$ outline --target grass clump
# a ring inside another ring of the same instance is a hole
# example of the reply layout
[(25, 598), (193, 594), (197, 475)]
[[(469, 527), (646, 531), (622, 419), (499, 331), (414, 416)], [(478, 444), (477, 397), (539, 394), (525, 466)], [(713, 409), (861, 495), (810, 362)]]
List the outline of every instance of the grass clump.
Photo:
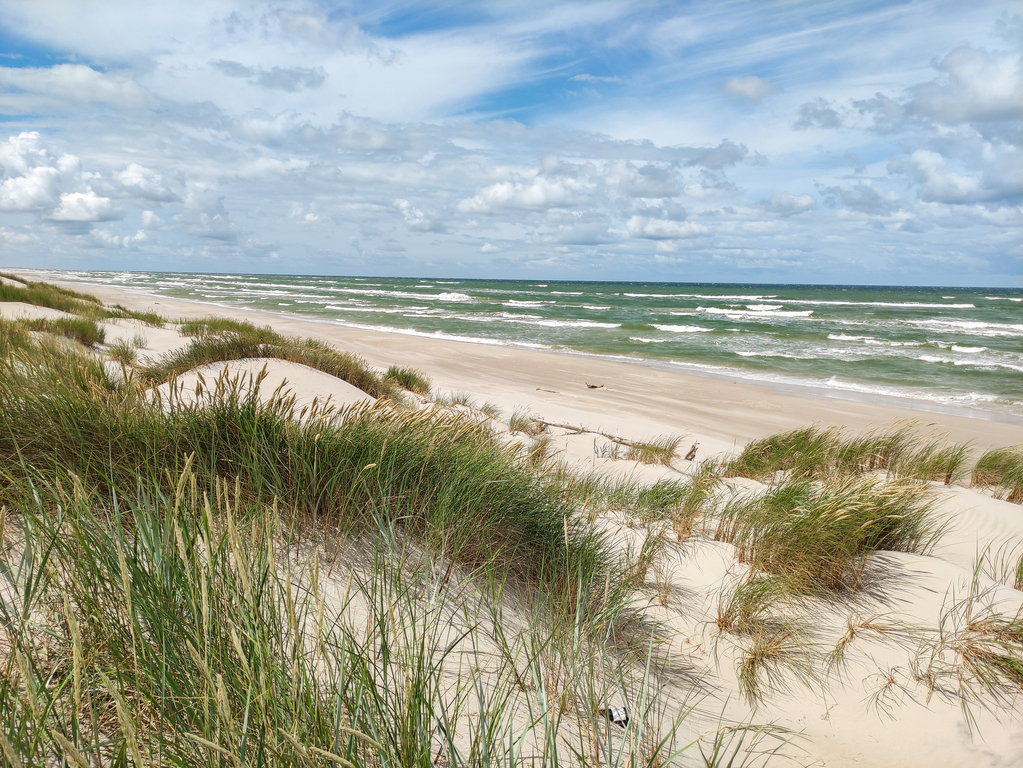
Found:
[(850, 438), (844, 438), (839, 428), (822, 429), (813, 425), (749, 442), (740, 455), (726, 464), (724, 471), (725, 477), (744, 477), (760, 480), (768, 479), (778, 472), (784, 472), (789, 479), (812, 478), (820, 479), (842, 476), (853, 476), (881, 470), (894, 477), (941, 481), (948, 485), (961, 481), (965, 475), (969, 447), (962, 444), (950, 444), (945, 439), (934, 439), (922, 444), (912, 424), (886, 430), (875, 430)]
[(518, 432), (533, 437), (535, 437), (543, 433), (546, 429), (544, 425), (534, 420), (528, 410), (519, 409), (514, 411), (509, 420), (509, 431), (513, 433)]
[(972, 473), (971, 484), (975, 486), (993, 486), (996, 497), (1015, 503), (1023, 503), (1023, 444), (1014, 446), (989, 450), (977, 461)]
[(419, 370), (409, 367), (391, 366), (386, 373), (385, 377), (407, 390), (424, 397), (429, 397), (431, 389), (431, 383), (429, 378)]
[(857, 587), (867, 558), (874, 551), (885, 550), (925, 553), (941, 533), (930, 517), (931, 501), (926, 498), (927, 487), (918, 482), (903, 480), (881, 483), (869, 478), (843, 478), (821, 484), (805, 480), (787, 482), (759, 496), (736, 497), (725, 507), (718, 521), (715, 538), (734, 544), (739, 558), (759, 570), (787, 578), (798, 592), (811, 592)]
[(83, 318), (69, 318), (47, 319), (36, 318), (19, 321), (30, 331), (48, 333), (71, 339), (87, 347), (92, 347), (105, 341), (106, 333), (94, 320)]
[(626, 453), (625, 459), (647, 464), (659, 464), (670, 467), (677, 456), (677, 449), (684, 439), (684, 436), (663, 436), (648, 442), (638, 442), (630, 444)]
[(134, 365), (137, 357), (137, 352), (135, 347), (126, 340), (122, 339), (115, 342), (107, 348), (107, 353), (111, 359), (119, 363), (123, 366), (127, 366)]
[(778, 471), (787, 471), (792, 478), (798, 478), (814, 476), (831, 462), (839, 446), (839, 431), (835, 429), (822, 429), (815, 427), (807, 427), (752, 441), (747, 444), (740, 455), (727, 463), (724, 469), (724, 477), (743, 477), (755, 479), (762, 479)]

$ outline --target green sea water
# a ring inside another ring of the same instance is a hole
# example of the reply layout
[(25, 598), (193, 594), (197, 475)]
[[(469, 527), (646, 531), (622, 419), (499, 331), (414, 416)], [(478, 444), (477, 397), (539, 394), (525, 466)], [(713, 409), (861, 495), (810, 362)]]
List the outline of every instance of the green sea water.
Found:
[(961, 406), (1023, 416), (1023, 290), (987, 289), (772, 285), (510, 281), (115, 272), (60, 272), (49, 276), (112, 285), (143, 293), (260, 310), (329, 323), (400, 333), (616, 358), (689, 372), (787, 385), (811, 386), (838, 394), (891, 396), (939, 406)]

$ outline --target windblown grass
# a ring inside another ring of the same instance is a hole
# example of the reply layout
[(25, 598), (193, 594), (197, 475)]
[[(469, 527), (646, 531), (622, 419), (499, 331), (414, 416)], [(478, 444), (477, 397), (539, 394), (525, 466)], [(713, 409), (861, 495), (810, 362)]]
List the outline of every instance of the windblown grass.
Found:
[(926, 497), (927, 488), (919, 482), (904, 480), (881, 483), (869, 478), (845, 478), (821, 484), (805, 480), (787, 482), (759, 496), (738, 496), (727, 504), (718, 521), (715, 538), (734, 544), (739, 558), (759, 570), (787, 578), (796, 590), (803, 592), (857, 587), (867, 557), (875, 551), (886, 550), (925, 553), (941, 532), (929, 513), (933, 502)]
[[(519, 464), (512, 450), (499, 444), (480, 423), (453, 413), (421, 413), (380, 407), (349, 411), (342, 421), (311, 418), (302, 425), (294, 421), (294, 400), (279, 395), (262, 404), (236, 380), (223, 376), (201, 402), (165, 413), (139, 388), (110, 380), (100, 363), (81, 356), (52, 354), (45, 362), (18, 361), (0, 372), (0, 452), (11, 480), (28, 476), (33, 467), (79, 477), (89, 486), (108, 490), (134, 487), (144, 478), (159, 485), (165, 467), (181, 466), (190, 455), (202, 488), (210, 493), (217, 477), (237, 477), (247, 498), (268, 503), (274, 497), (287, 508), (345, 529), (359, 528), (371, 513), (388, 517), (447, 556), (471, 566), (497, 562), (535, 583), (554, 584), (568, 558), (595, 557), (592, 567), (599, 567), (598, 551), (571, 532), (566, 542), (564, 525), (571, 509), (555, 494), (547, 492), (544, 480)], [(14, 502), (0, 489), (0, 503)]]
[(124, 366), (129, 366), (135, 363), (137, 356), (136, 348), (126, 340), (122, 339), (111, 344), (107, 351), (108, 357)]
[(431, 389), (431, 383), (428, 377), (420, 371), (414, 368), (410, 367), (391, 366), (386, 373), (386, 378), (392, 380), (405, 389), (424, 397), (429, 397)]
[(972, 473), (971, 484), (975, 486), (994, 486), (996, 496), (1014, 503), (1023, 503), (1023, 444), (1014, 446), (989, 450), (977, 462)]
[(969, 448), (962, 444), (950, 444), (944, 439), (932, 439), (924, 444), (912, 425), (906, 424), (886, 430), (875, 430), (846, 440), (838, 428), (824, 429), (812, 426), (751, 441), (737, 457), (726, 464), (724, 472), (725, 477), (746, 477), (759, 480), (768, 479), (777, 472), (784, 472), (789, 479), (838, 477), (858, 475), (884, 469), (892, 477), (942, 481), (948, 486), (964, 479)]

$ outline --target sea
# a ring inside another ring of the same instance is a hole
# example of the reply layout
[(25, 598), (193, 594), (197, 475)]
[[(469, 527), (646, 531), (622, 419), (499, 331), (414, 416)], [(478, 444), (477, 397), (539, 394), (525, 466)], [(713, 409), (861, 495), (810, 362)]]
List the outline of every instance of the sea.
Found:
[(808, 387), (837, 396), (895, 398), (938, 410), (966, 408), (1023, 417), (1023, 289), (618, 282), (585, 282), (174, 273), (67, 271), (50, 273), (50, 277), (117, 286), (144, 294), (205, 302), (228, 308), (247, 308), (361, 329), (615, 359), (696, 374), (800, 388)]

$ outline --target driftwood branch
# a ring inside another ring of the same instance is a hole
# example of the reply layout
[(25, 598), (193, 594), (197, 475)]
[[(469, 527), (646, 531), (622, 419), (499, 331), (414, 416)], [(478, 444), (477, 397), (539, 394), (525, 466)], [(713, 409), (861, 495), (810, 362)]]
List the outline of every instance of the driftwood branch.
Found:
[(552, 427), (564, 429), (572, 432), (578, 434), (586, 433), (600, 435), (613, 442), (628, 447), (641, 447), (643, 443), (626, 439), (600, 431), (587, 429), (583, 427), (573, 425), (551, 422), (536, 418), (530, 419), (545, 428)]

